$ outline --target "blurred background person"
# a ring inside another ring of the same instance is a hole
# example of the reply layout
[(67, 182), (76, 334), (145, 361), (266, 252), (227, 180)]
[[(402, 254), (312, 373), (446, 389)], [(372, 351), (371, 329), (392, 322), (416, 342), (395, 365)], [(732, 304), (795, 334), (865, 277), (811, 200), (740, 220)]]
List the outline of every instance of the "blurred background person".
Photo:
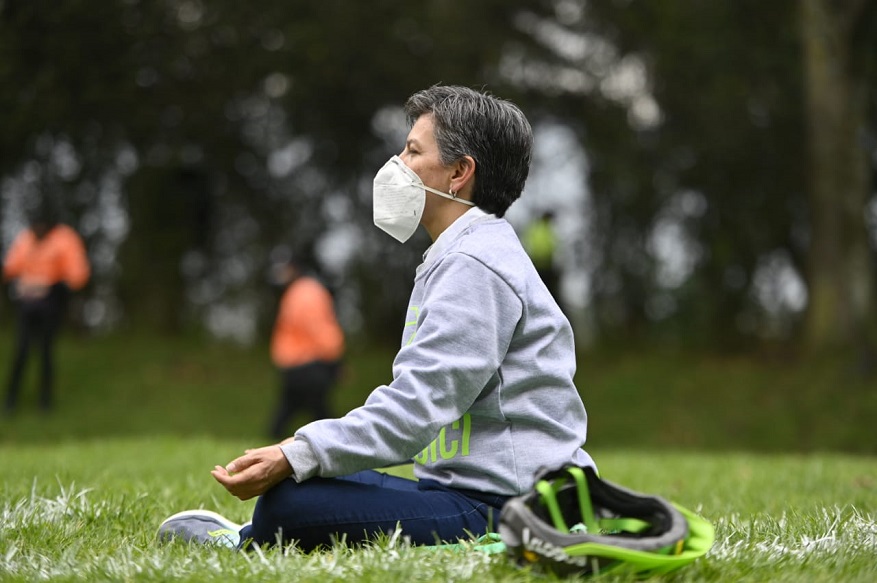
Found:
[(16, 339), (5, 404), (6, 411), (11, 414), (16, 408), (23, 375), (31, 345), (37, 343), (42, 360), (39, 402), (41, 410), (48, 411), (53, 407), (54, 363), (54, 341), (65, 314), (67, 301), (71, 290), (81, 290), (90, 278), (90, 266), (83, 241), (72, 228), (59, 222), (57, 209), (45, 203), (30, 213), (28, 228), (19, 233), (13, 242), (3, 264), (3, 280), (11, 282), (11, 295), (18, 312)]
[(330, 418), (329, 398), (331, 390), (338, 378), (345, 346), (344, 335), (336, 317), (332, 294), (321, 281), (306, 272), (303, 260), (294, 257), (271, 268), (273, 284), (283, 288), (271, 341), (271, 359), (280, 372), (281, 383), (278, 404), (269, 429), (271, 436), (279, 441), (288, 434), (286, 426), (294, 413), (305, 411), (315, 419)]
[(544, 211), (541, 216), (530, 224), (524, 234), (524, 244), (527, 252), (533, 262), (540, 277), (557, 303), (561, 304), (559, 289), (560, 274), (555, 261), (555, 255), (557, 244), (553, 221), (555, 215), (550, 211)]

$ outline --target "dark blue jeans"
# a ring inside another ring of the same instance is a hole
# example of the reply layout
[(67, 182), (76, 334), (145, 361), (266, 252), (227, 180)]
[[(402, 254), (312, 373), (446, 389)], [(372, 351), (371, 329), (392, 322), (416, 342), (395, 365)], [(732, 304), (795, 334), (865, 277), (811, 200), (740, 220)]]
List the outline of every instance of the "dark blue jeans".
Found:
[(371, 540), (378, 533), (390, 533), (401, 527), (402, 536), (419, 545), (431, 545), (479, 536), (496, 530), (500, 511), (507, 497), (445, 487), (432, 480), (415, 481), (370, 470), (338, 478), (315, 478), (299, 483), (291, 479), (285, 480), (260, 497), (255, 507), (252, 524), (241, 529), (242, 545), (249, 540), (258, 545), (296, 542), (300, 549), (308, 551), (344, 538), (349, 545)]

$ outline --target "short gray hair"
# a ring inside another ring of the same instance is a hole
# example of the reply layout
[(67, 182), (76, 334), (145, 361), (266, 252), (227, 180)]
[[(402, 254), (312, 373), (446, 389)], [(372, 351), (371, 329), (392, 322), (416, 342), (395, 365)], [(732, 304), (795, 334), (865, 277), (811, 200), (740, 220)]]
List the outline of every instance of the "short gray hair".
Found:
[(410, 127), (422, 116), (429, 114), (433, 115), (434, 133), (442, 163), (448, 165), (470, 155), (476, 162), (473, 202), (484, 210), (502, 217), (512, 203), (520, 197), (529, 172), (533, 140), (531, 126), (521, 110), (511, 102), (464, 87), (437, 85), (413, 94), (405, 103), (405, 112)]

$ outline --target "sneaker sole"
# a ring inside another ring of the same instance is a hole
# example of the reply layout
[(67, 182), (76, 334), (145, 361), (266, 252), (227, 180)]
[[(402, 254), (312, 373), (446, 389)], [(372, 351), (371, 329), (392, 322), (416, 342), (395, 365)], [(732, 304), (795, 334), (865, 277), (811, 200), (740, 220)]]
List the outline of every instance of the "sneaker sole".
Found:
[(165, 519), (159, 526), (156, 532), (157, 537), (164, 542), (168, 542), (178, 537), (172, 534), (169, 536), (162, 536), (162, 528), (168, 523), (178, 518), (191, 516), (211, 518), (221, 524), (223, 528), (230, 530), (239, 531), (242, 526), (229, 520), (220, 514), (207, 510), (187, 510), (175, 514)]
[(220, 514), (207, 510), (188, 510), (186, 511), (179, 512), (164, 520), (159, 527), (159, 529), (167, 523), (177, 518), (191, 516), (208, 516), (214, 519), (218, 522), (222, 524), (225, 529), (240, 531), (242, 525), (232, 522)]

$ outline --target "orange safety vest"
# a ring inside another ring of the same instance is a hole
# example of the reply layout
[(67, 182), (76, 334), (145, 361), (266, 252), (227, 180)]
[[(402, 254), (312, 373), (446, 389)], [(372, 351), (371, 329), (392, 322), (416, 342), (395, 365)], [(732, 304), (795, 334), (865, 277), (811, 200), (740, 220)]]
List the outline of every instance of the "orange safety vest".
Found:
[(21, 232), (14, 241), (7, 255), (3, 268), (3, 275), (6, 280), (18, 279), (23, 284), (50, 286), (63, 281), (73, 290), (78, 290), (85, 286), (90, 276), (90, 267), (85, 248), (81, 239), (73, 229), (63, 224), (58, 224), (47, 233), (42, 239), (38, 239), (31, 228)]
[(295, 280), (285, 291), (281, 299), (271, 341), (271, 357), (276, 367), (288, 368), (316, 361), (336, 361), (341, 358), (344, 350), (344, 336), (335, 316), (332, 297), (322, 284), (312, 277), (302, 276)]

